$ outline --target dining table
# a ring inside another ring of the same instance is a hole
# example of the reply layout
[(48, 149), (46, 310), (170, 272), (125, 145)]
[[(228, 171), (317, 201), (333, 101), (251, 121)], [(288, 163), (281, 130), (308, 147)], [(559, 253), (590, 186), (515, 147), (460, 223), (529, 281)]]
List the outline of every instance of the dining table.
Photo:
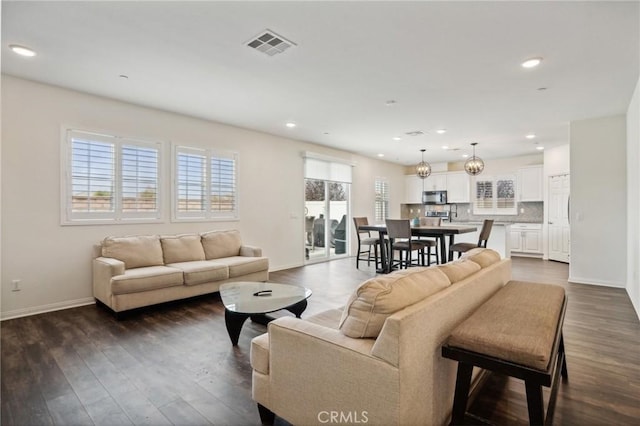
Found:
[[(454, 244), (455, 235), (459, 234), (476, 232), (478, 227), (467, 225), (460, 225), (448, 224), (439, 226), (411, 226), (411, 232), (412, 236), (423, 237), (429, 237), (438, 238), (440, 245), (440, 263), (443, 264), (447, 262), (447, 258), (446, 237), (448, 236), (449, 247)], [(385, 242), (385, 236), (387, 233), (386, 225), (382, 224), (360, 225), (359, 230), (378, 232), (380, 245), (381, 268), (376, 271), (379, 273), (388, 273), (392, 271), (392, 262), (388, 261), (387, 248)]]

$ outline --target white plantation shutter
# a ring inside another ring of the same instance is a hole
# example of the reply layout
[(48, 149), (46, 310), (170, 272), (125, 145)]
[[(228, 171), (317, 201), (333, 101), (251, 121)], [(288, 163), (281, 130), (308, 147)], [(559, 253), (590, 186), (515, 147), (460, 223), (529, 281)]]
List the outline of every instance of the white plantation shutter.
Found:
[(475, 188), (475, 197), (473, 205), (473, 213), (479, 215), (517, 215), (517, 205), (515, 197), (516, 178), (515, 175), (503, 175), (501, 176), (490, 176), (476, 177), (474, 182)]
[(161, 144), (75, 130), (67, 130), (63, 146), (65, 162), (63, 164), (63, 224), (108, 223), (131, 220), (156, 222), (161, 218), (159, 186)]
[(385, 221), (388, 217), (389, 207), (389, 186), (388, 181), (384, 178), (376, 178), (375, 183), (375, 219), (376, 223)]
[(177, 146), (175, 150), (175, 164), (174, 171), (176, 184), (174, 190), (174, 220), (181, 220), (234, 219), (238, 217), (237, 186), (237, 157), (236, 153)]

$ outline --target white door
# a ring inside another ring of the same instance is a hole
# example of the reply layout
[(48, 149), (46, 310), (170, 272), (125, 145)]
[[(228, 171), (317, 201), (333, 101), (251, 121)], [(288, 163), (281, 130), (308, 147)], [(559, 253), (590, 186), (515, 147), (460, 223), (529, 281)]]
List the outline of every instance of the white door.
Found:
[(549, 237), (549, 259), (562, 262), (569, 263), (570, 255), (570, 235), (569, 212), (570, 188), (570, 175), (559, 175), (549, 177), (549, 215), (548, 219)]

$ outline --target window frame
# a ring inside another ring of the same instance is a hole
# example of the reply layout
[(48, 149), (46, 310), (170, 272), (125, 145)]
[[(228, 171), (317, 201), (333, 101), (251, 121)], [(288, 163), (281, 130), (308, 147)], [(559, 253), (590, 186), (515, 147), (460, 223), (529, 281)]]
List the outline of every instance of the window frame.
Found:
[[(518, 215), (517, 186), (517, 174), (500, 174), (502, 175), (488, 176), (478, 176), (474, 177), (472, 188), (473, 194), (473, 215)], [(501, 199), (498, 196), (498, 182), (503, 180), (511, 181), (513, 188), (513, 206), (509, 207), (500, 207), (499, 203)], [(491, 182), (492, 196), (489, 201), (490, 207), (480, 207), (477, 196), (478, 194), (478, 188), (477, 186), (479, 182)]]
[[(164, 143), (157, 141), (142, 140), (124, 136), (63, 126), (61, 140), (61, 225), (93, 225), (159, 223), (164, 222), (163, 205), (163, 179)], [(105, 212), (73, 212), (73, 138), (86, 138), (93, 142), (108, 144), (113, 146), (113, 211)], [(156, 209), (149, 212), (124, 212), (123, 207), (123, 150), (125, 146), (157, 150), (157, 160)]]
[[(179, 144), (172, 144), (171, 191), (171, 222), (205, 222), (228, 221), (239, 221), (240, 216), (239, 207), (239, 153), (235, 151), (215, 149), (216, 148), (201, 148)], [(211, 162), (213, 158), (217, 158), (233, 160), (234, 168), (233, 172), (234, 180), (233, 196), (234, 198), (234, 207), (230, 212), (222, 211), (218, 211), (211, 209), (211, 200), (209, 199), (204, 205), (204, 210), (189, 212), (181, 212), (178, 210), (179, 204), (179, 183), (178, 179), (179, 167), (178, 165), (179, 155), (182, 154), (201, 155), (205, 157), (205, 161), (206, 169), (203, 177), (204, 193), (207, 198), (212, 196)]]

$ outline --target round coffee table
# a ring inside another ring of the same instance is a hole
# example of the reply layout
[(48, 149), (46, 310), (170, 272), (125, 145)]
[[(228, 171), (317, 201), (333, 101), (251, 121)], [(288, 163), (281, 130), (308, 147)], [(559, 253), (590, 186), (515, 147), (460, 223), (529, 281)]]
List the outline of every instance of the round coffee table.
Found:
[(270, 321), (274, 319), (265, 314), (281, 310), (288, 310), (299, 318), (306, 308), (308, 299), (313, 292), (309, 289), (293, 285), (259, 282), (232, 282), (222, 284), (219, 290), (222, 301), (225, 307), (225, 322), (228, 333), (233, 345), (237, 345), (241, 329), (247, 318), (251, 318), (255, 322), (266, 325)]

